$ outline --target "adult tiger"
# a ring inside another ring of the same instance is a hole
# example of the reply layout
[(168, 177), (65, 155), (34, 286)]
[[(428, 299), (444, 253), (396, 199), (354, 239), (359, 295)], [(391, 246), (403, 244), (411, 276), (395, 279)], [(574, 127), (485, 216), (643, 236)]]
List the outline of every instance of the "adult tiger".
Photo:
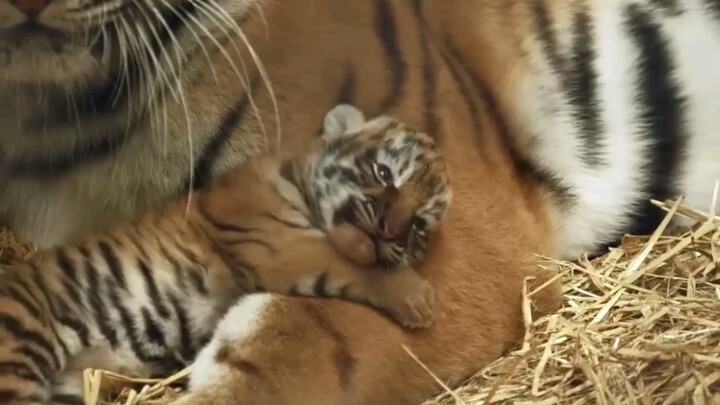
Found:
[[(508, 348), (521, 335), (519, 300), (523, 277), (534, 274), (532, 253), (573, 257), (584, 251), (594, 251), (626, 231), (646, 231), (658, 215), (645, 201), (684, 193), (692, 206), (705, 207), (720, 169), (715, 107), (720, 99), (719, 5), (713, 0), (611, 0), (600, 2), (561, 0), (216, 0), (83, 1), (79, 0), (0, 0), (0, 39), (4, 41), (0, 117), (0, 213), (19, 234), (46, 246), (65, 241), (156, 204), (161, 198), (200, 184), (279, 138), (281, 148), (293, 148), (320, 128), (324, 112), (337, 102), (350, 102), (371, 113), (390, 113), (434, 135), (450, 165), (456, 196), (448, 221), (449, 258), (428, 275), (440, 298), (436, 327), (418, 334), (406, 333), (364, 307), (349, 304), (264, 296), (243, 301), (232, 311), (247, 321), (222, 324), (221, 331), (246, 342), (244, 350), (231, 353), (205, 352), (205, 359), (219, 358), (221, 372), (194, 375), (194, 394), (213, 403), (238, 397), (250, 403), (321, 399), (322, 403), (413, 403), (436, 390), (433, 379), (407, 357), (400, 344), (405, 343), (444, 381), (458, 381)], [(232, 385), (222, 384), (222, 376), (233, 379)]]

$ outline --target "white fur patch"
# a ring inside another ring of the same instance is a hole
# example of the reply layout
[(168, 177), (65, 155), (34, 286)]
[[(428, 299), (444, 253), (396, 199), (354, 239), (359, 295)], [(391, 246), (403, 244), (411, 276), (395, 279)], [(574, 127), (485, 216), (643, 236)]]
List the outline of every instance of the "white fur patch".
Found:
[(223, 344), (230, 342), (234, 345), (242, 344), (243, 340), (252, 337), (261, 326), (265, 312), (275, 299), (272, 294), (253, 294), (243, 298), (236, 304), (230, 308), (218, 325), (212, 340), (199, 353), (195, 362), (192, 367), (189, 384), (190, 390), (195, 390), (218, 382), (227, 371), (225, 367), (215, 362), (215, 357)]
[(687, 98), (685, 130), (692, 135), (688, 139), (686, 160), (680, 182), (681, 191), (686, 198), (685, 203), (689, 206), (707, 213), (710, 209), (715, 182), (720, 179), (720, 68), (720, 16), (710, 16), (706, 0), (687, 0), (680, 2), (685, 11), (681, 17), (666, 19), (662, 25), (664, 34), (676, 62), (676, 71), (674, 77), (682, 91), (682, 96)]
[[(715, 180), (720, 178), (720, 69), (720, 19), (711, 12), (702, 0), (678, 1), (681, 15), (668, 15), (647, 0), (619, 0), (588, 3), (593, 29), (593, 46), (596, 56), (593, 67), (597, 76), (596, 90), (601, 131), (597, 153), (604, 163), (596, 167), (588, 166), (582, 159), (582, 133), (576, 116), (562, 88), (563, 82), (553, 74), (541, 42), (533, 40), (527, 41), (530, 72), (526, 79), (519, 83), (515, 95), (516, 105), (524, 126), (534, 141), (530, 156), (533, 161), (562, 180), (577, 197), (576, 205), (569, 208), (557, 207), (559, 246), (565, 258), (572, 259), (586, 252), (593, 251), (602, 243), (612, 242), (617, 235), (628, 230), (631, 207), (649, 196), (644, 194), (649, 178), (644, 166), (655, 139), (648, 139), (642, 118), (643, 108), (637, 97), (639, 78), (638, 61), (641, 55), (628, 30), (627, 8), (633, 4), (649, 14), (667, 42), (666, 49), (676, 69), (672, 77), (685, 100), (683, 125), (687, 138), (687, 149), (679, 170), (679, 187), (690, 206), (705, 210), (709, 208)], [(570, 50), (567, 33), (573, 27), (560, 24), (554, 27), (559, 38), (561, 56), (568, 57)], [(560, 2), (551, 7), (570, 7)]]

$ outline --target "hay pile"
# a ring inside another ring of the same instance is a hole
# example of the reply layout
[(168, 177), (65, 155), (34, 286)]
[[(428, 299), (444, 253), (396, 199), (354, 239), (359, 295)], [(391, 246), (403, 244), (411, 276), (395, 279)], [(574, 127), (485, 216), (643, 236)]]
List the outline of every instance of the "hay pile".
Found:
[[(565, 287), (565, 306), (559, 313), (537, 320), (526, 318), (528, 332), (521, 347), (490, 365), (457, 389), (444, 388), (447, 392), (423, 405), (469, 404), (642, 404), (720, 404), (720, 224), (720, 217), (705, 214), (682, 207), (679, 202), (654, 203), (669, 212), (668, 216), (653, 235), (646, 237), (626, 237), (621, 246), (603, 257), (574, 263), (543, 260), (543, 265), (560, 270)], [(85, 370), (86, 404), (144, 405), (165, 403), (180, 392), (174, 385), (182, 382), (188, 370), (161, 381), (134, 380), (97, 370)], [(670, 235), (666, 232), (669, 220), (675, 214), (698, 220), (700, 224), (682, 234)], [(408, 361), (416, 361), (419, 367), (425, 366), (409, 352)]]
[[(626, 237), (619, 248), (600, 258), (572, 263), (546, 261), (546, 265), (560, 269), (564, 277), (565, 307), (558, 313), (533, 322), (521, 348), (491, 364), (459, 388), (424, 404), (600, 404), (720, 404), (720, 224), (720, 217), (712, 217), (671, 203), (655, 203), (669, 212), (666, 220), (651, 237)], [(701, 222), (688, 232), (674, 236), (663, 236), (669, 218), (674, 214), (686, 216)]]

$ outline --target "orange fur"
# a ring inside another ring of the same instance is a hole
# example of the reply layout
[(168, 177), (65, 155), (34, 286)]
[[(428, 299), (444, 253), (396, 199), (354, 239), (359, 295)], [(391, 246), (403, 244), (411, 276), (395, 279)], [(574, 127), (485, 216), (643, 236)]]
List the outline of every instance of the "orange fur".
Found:
[[(399, 202), (406, 218), (392, 221), (398, 230), (408, 230), (408, 241), (415, 215), (421, 216), (425, 200), (438, 197), (446, 208), (449, 203), (445, 165), (429, 138), (385, 116), (339, 133), (328, 132), (295, 153), (259, 156), (220, 176), (215, 183), (197, 192), (193, 199), (179, 198), (133, 221), (116, 224), (110, 231), (96, 235), (74, 246), (56, 248), (31, 261), (25, 268), (10, 269), (0, 280), (0, 301), (5, 305), (0, 332), (6, 335), (0, 346), (0, 370), (15, 370), (0, 382), (0, 403), (19, 403), (79, 387), (81, 367), (91, 365), (143, 374), (164, 372), (175, 358), (187, 358), (188, 345), (212, 334), (215, 319), (221, 316), (235, 297), (257, 291), (299, 295), (333, 297), (364, 303), (385, 311), (406, 327), (428, 327), (433, 320), (434, 290), (414, 271), (409, 260), (390, 270), (379, 266), (383, 243), (394, 243), (378, 240), (378, 261), (361, 255), (357, 263), (347, 260), (348, 251), (337, 251), (333, 230), (342, 230), (357, 223), (334, 219), (328, 224), (319, 215), (323, 209), (345, 207), (336, 203), (342, 191), (356, 190), (356, 179), (333, 175), (341, 172), (337, 162), (357, 162), (370, 150), (378, 153), (368, 165), (389, 164), (386, 179), (393, 174), (409, 176), (395, 188), (381, 178), (367, 177), (377, 196), (392, 191), (394, 201), (372, 200), (381, 221)], [(57, 359), (47, 364), (35, 357), (17, 360), (10, 355), (13, 350), (39, 352)], [(331, 111), (327, 117), (342, 118), (361, 114), (358, 110), (345, 106)], [(64, 375), (58, 388), (43, 384), (44, 376), (62, 371)], [(314, 194), (323, 181), (334, 187), (329, 194)], [(391, 153), (401, 161), (383, 158), (381, 153)], [(200, 312), (187, 301), (201, 301)], [(441, 221), (444, 209), (431, 219)], [(25, 343), (22, 334), (36, 334)], [(427, 228), (434, 236), (437, 224)], [(407, 149), (394, 149), (395, 145), (411, 146)], [(202, 306), (215, 308), (203, 314)], [(124, 334), (131, 343), (120, 343)], [(347, 173), (355, 168), (342, 166)], [(35, 332), (22, 332), (29, 326)]]
[[(226, 343), (215, 358), (222, 367), (217, 379), (191, 392), (178, 404), (334, 404), (417, 403), (440, 389), (431, 377), (403, 351), (402, 345), (408, 346), (440, 379), (453, 385), (513, 347), (522, 336), (521, 294), (524, 279), (532, 278), (531, 285), (538, 286), (553, 276), (536, 267), (534, 254), (554, 255), (553, 220), (547, 194), (536, 180), (515, 168), (503, 126), (513, 131), (512, 122), (498, 122), (472, 82), (475, 77), (499, 79), (492, 86), (500, 95), (522, 68), (492, 64), (472, 41), (482, 41), (478, 20), (467, 11), (483, 3), (468, 1), (426, 1), (422, 19), (413, 15), (413, 2), (397, 1), (319, 1), (267, 2), (261, 7), (267, 26), (255, 13), (242, 27), (272, 77), (275, 92), (281, 95), (283, 148), (293, 149), (303, 139), (297, 134), (312, 133), (325, 106), (333, 103), (351, 76), (352, 101), (368, 112), (382, 108), (415, 126), (437, 125), (436, 139), (449, 163), (455, 192), (454, 204), (434, 254), (422, 268), (438, 294), (435, 326), (410, 334), (362, 307), (346, 303), (275, 297), (252, 334), (239, 341)], [(392, 10), (406, 75), (396, 103), (383, 107), (383, 102), (392, 91), (393, 78), (388, 72), (388, 59), (370, 22), (377, 16), (379, 3), (387, 3)], [(559, 308), (561, 300), (558, 281), (533, 296), (537, 316)], [(430, 110), (425, 112), (428, 98), (423, 92), (423, 66), (430, 70), (434, 80)], [(446, 34), (455, 39), (465, 34), (460, 50), (449, 50)], [(214, 86), (201, 80), (207, 99), (215, 99)], [(261, 90), (253, 93), (260, 105), (268, 105), (268, 94)], [(512, 52), (512, 41), (494, 47)], [(473, 94), (469, 101), (462, 88)]]
[[(369, 307), (341, 301), (275, 296), (249, 335), (222, 344), (213, 358), (225, 371), (179, 400), (178, 404), (413, 404), (440, 390), (432, 378), (402, 350), (406, 344), (441, 380), (455, 384), (513, 347), (523, 335), (521, 301), (523, 284), (528, 277), (535, 287), (555, 276), (537, 267), (534, 254), (556, 255), (549, 196), (538, 181), (514, 166), (513, 150), (521, 136), (509, 140), (505, 131), (516, 131), (504, 94), (524, 72), (514, 48), (518, 39), (502, 38), (482, 25), (499, 24), (494, 12), (479, 14), (487, 19), (468, 16), (484, 2), (468, 0), (427, 0), (419, 2), (396, 0), (275, 0), (260, 3), (242, 22), (242, 29), (271, 78), (281, 116), (280, 150), (293, 151), (303, 147), (314, 136), (328, 107), (347, 99), (372, 115), (385, 112), (431, 133), (448, 162), (455, 196), (453, 206), (420, 272), (436, 290), (435, 323), (429, 330), (407, 331)], [(185, 80), (186, 97), (197, 127), (214, 126), (216, 117), (230, 112), (246, 92), (250, 90), (268, 134), (262, 135), (250, 111), (235, 123), (232, 137), (224, 150), (235, 151), (274, 142), (273, 134), (278, 127), (272, 113), (272, 97), (264, 86), (245, 87), (219, 49), (209, 48), (217, 76), (196, 68)], [(230, 271), (193, 221), (184, 222), (185, 204), (174, 203), (163, 216), (172, 219), (158, 226), (153, 216), (146, 216), (136, 227), (149, 242), (135, 247), (129, 233), (116, 231), (108, 233), (123, 245), (127, 254), (141, 256), (144, 250), (160, 267), (172, 265), (156, 252), (166, 244), (190, 265), (189, 269), (212, 283), (213, 303), (227, 304), (237, 294)], [(537, 316), (560, 307), (560, 287), (556, 281), (533, 296)], [(278, 263), (300, 260), (320, 265), (317, 255), (286, 242)], [(211, 212), (223, 221), (232, 221), (244, 208), (216, 200)], [(263, 198), (257, 188), (243, 186), (242, 179), (234, 181), (227, 192), (242, 194), (240, 200)], [(375, 26), (382, 13), (394, 25), (396, 44), (382, 43), (383, 32)], [(245, 51), (233, 61), (246, 68), (252, 83), (259, 82), (259, 70), (248, 63), (252, 56)], [(489, 105), (477, 86), (487, 84), (499, 105)], [(509, 20), (520, 1), (487, 3), (507, 10)], [(171, 117), (183, 117), (183, 106), (170, 103), (166, 112)], [(183, 126), (180, 118), (170, 124), (180, 134)], [(196, 205), (203, 201), (202, 190), (193, 196)], [(53, 292), (62, 288), (58, 280), (49, 287)], [(173, 275), (169, 272), (162, 277), (171, 284)], [(419, 14), (414, 7), (420, 3), (425, 7)], [(498, 121), (499, 115), (511, 118), (509, 122)], [(71, 259), (83, 262), (77, 251)], [(209, 318), (203, 321), (210, 325), (219, 319)], [(524, 24), (517, 24), (520, 40)], [(108, 236), (89, 239), (93, 244)], [(0, 355), (10, 356), (3, 346)]]

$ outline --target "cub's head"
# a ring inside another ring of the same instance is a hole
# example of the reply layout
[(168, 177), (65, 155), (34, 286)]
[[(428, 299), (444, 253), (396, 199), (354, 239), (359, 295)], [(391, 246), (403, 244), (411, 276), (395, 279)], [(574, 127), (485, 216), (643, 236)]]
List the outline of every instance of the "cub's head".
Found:
[(328, 113), (324, 121), (323, 145), (310, 167), (308, 183), (310, 190), (310, 201), (320, 223), (338, 249), (345, 254), (365, 263), (389, 268), (417, 263), (423, 258), (427, 248), (428, 237), (447, 213), (451, 200), (451, 195), (446, 164), (429, 136), (415, 131), (395, 118), (383, 116), (367, 121), (361, 111), (349, 105), (339, 105)]

